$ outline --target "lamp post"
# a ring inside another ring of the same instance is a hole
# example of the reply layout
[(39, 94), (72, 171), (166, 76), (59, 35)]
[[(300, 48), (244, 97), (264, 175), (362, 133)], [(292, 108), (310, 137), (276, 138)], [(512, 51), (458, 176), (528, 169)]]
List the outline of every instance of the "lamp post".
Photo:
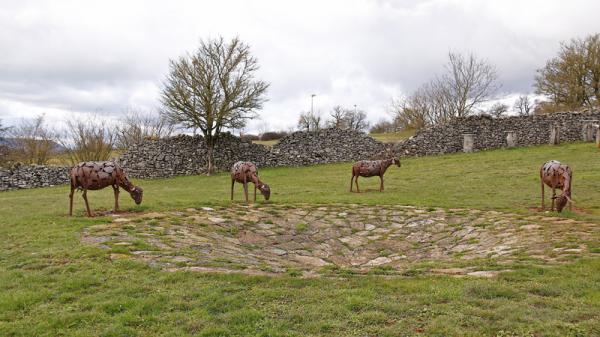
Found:
[(311, 114), (314, 114), (314, 108), (313, 110), (314, 106), (313, 104), (314, 96), (315, 98), (316, 94), (311, 94)]

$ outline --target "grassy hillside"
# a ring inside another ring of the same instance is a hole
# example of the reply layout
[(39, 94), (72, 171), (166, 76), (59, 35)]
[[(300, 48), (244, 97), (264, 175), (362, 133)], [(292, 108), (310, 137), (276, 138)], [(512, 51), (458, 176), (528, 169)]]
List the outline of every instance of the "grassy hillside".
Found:
[(387, 143), (397, 142), (408, 138), (412, 136), (416, 133), (416, 130), (412, 129), (407, 129), (409, 130), (404, 130), (399, 132), (387, 133), (370, 133), (369, 136), (370, 136), (377, 140), (382, 142)]
[[(381, 142), (386, 143), (392, 143), (400, 141), (408, 138), (412, 136), (416, 133), (416, 130), (409, 129), (411, 130), (404, 130), (399, 132), (385, 133), (370, 133), (369, 136)], [(264, 141), (256, 140), (252, 143), (268, 146), (271, 147), (279, 142), (279, 140), (274, 140)]]
[[(274, 277), (176, 271), (172, 273), (132, 259), (112, 259), (109, 251), (82, 244), (80, 238), (85, 228), (110, 222), (110, 217), (84, 218), (83, 203), (78, 193), (75, 203), (77, 217), (67, 218), (68, 187), (47, 188), (0, 193), (0, 336), (150, 336), (230, 336), (411, 336), (415, 335), (438, 336), (585, 336), (600, 335), (600, 258), (591, 255), (568, 263), (511, 267), (512, 271), (491, 279), (410, 273), (395, 277), (344, 275), (300, 279), (295, 273)], [(573, 195), (578, 212), (546, 215), (600, 223), (600, 152), (591, 144), (567, 144), (555, 147), (549, 146), (402, 160), (402, 168), (391, 167), (386, 175), (385, 191), (379, 194), (377, 178), (358, 180), (365, 193), (349, 193), (350, 167), (348, 163), (296, 168), (269, 168), (260, 170), (261, 178), (272, 186), (272, 200), (261, 205), (329, 204), (410, 205), (429, 207), (486, 209), (527, 215), (539, 214), (531, 209), (539, 206), (539, 166), (548, 159), (557, 159), (570, 164), (574, 170)], [(155, 180), (133, 180), (146, 190), (143, 205), (136, 207), (126, 193), (122, 193), (121, 205), (126, 211), (151, 212), (207, 206), (229, 206), (229, 178), (226, 173), (211, 177), (197, 176)], [(112, 190), (88, 193), (92, 208), (97, 211), (112, 208)], [(242, 188), (237, 185), (234, 209), (241, 211)], [(600, 252), (599, 246), (590, 248), (590, 252)]]

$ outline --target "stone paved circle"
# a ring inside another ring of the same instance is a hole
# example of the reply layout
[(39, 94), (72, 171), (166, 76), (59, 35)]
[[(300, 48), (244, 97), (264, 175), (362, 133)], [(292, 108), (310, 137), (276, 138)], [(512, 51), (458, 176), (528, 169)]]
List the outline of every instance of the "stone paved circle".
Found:
[(416, 270), (442, 274), (491, 277), (520, 264), (550, 264), (567, 262), (580, 257), (599, 254), (600, 225), (541, 215), (530, 216), (488, 211), (461, 209), (420, 208), (408, 206), (320, 205), (297, 205), (291, 206), (272, 204), (268, 205), (233, 205), (229, 207), (205, 207), (158, 213), (116, 215), (111, 223), (91, 226), (84, 230), (82, 237), (84, 243), (109, 250), (111, 259), (135, 259), (168, 271), (183, 270), (213, 272), (275, 275), (285, 273), (313, 276), (326, 273), (374, 273), (412, 275)]

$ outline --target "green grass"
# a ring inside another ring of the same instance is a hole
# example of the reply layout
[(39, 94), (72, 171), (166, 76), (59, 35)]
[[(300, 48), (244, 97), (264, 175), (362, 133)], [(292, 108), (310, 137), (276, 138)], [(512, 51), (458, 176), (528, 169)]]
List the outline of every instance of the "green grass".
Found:
[[(344, 274), (339, 277), (302, 279), (298, 270), (290, 270), (282, 277), (267, 277), (163, 271), (143, 263), (127, 259), (111, 261), (106, 250), (82, 245), (79, 240), (83, 228), (107, 222), (108, 218), (85, 218), (83, 203), (78, 193), (75, 204), (77, 217), (68, 218), (68, 187), (47, 188), (0, 193), (0, 336), (414, 336), (600, 336), (600, 258), (590, 258), (555, 266), (518, 268), (495, 279), (458, 278), (428, 275), (418, 268), (393, 276), (384, 267), (367, 276)], [(261, 178), (272, 187), (271, 203), (296, 204), (362, 203), (367, 204), (403, 204), (429, 207), (490, 209), (528, 214), (539, 204), (539, 166), (548, 159), (557, 159), (570, 164), (574, 170), (573, 198), (585, 214), (562, 213), (561, 217), (600, 221), (600, 152), (591, 144), (568, 144), (555, 147), (549, 146), (422, 158), (403, 159), (401, 168), (391, 167), (386, 175), (385, 192), (378, 193), (379, 181), (375, 178), (358, 180), (365, 193), (349, 193), (350, 167), (348, 163), (296, 168), (261, 168)], [(226, 173), (211, 177), (197, 176), (135, 182), (144, 187), (145, 197), (142, 206), (136, 207), (126, 194), (122, 194), (122, 207), (130, 211), (155, 211), (205, 206), (229, 205), (229, 178)], [(93, 210), (111, 209), (112, 190), (88, 193)], [(241, 204), (242, 188), (236, 185), (236, 205)]]

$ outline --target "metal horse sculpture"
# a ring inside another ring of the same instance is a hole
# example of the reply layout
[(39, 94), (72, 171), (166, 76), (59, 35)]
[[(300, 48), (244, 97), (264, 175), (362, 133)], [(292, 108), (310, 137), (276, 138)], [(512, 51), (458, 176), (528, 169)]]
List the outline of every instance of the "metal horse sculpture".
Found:
[(386, 160), (365, 161), (359, 161), (353, 164), (352, 169), (352, 175), (350, 187), (350, 192), (352, 192), (353, 184), (355, 180), (356, 184), (357, 192), (360, 192), (358, 182), (358, 176), (365, 177), (380, 176), (380, 192), (384, 190), (384, 181), (383, 176), (390, 165), (395, 164), (399, 167), (401, 166), (400, 160), (396, 158), (391, 158)]
[[(542, 197), (542, 210), (545, 210), (544, 191), (544, 185), (547, 185), (552, 188), (552, 203), (551, 210), (554, 210), (555, 202), (556, 199), (556, 208), (558, 212), (562, 211), (567, 202), (569, 202), (569, 210), (571, 210), (571, 204), (574, 203), (571, 199), (572, 169), (568, 165), (558, 162), (560, 161), (552, 160), (545, 163), (540, 169), (540, 173)], [(557, 198), (555, 189), (562, 189), (562, 192)]]
[(71, 189), (69, 197), (70, 198), (69, 215), (72, 216), (73, 204), (73, 196), (75, 189), (83, 190), (82, 196), (85, 202), (88, 216), (92, 216), (87, 198), (87, 190), (98, 190), (109, 186), (113, 186), (115, 201), (114, 212), (118, 211), (119, 207), (118, 200), (120, 187), (127, 191), (138, 205), (142, 202), (143, 192), (142, 188), (133, 185), (128, 179), (124, 171), (119, 165), (112, 161), (91, 161), (87, 162), (82, 162), (70, 169), (70, 177)]
[(245, 198), (246, 202), (248, 202), (248, 193), (247, 182), (254, 182), (254, 201), (256, 201), (256, 193), (257, 187), (266, 200), (269, 200), (270, 196), (270, 187), (266, 184), (261, 181), (258, 176), (258, 171), (256, 166), (253, 162), (248, 162), (238, 161), (232, 166), (231, 171), (231, 201), (233, 198), (234, 186), (235, 182), (242, 183), (244, 188)]

